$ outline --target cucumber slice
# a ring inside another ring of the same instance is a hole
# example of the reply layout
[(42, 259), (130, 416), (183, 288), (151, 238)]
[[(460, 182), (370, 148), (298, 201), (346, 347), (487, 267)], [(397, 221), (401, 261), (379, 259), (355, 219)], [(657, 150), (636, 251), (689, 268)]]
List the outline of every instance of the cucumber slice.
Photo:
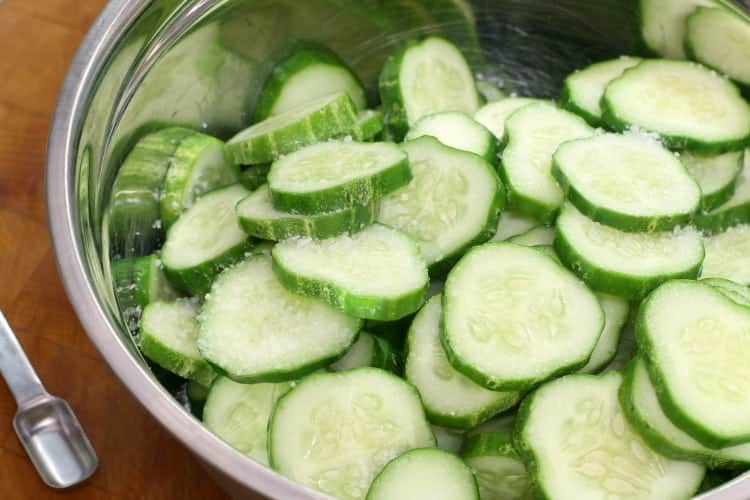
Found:
[(686, 153), (680, 154), (680, 160), (698, 184), (702, 192), (701, 201), (701, 211), (710, 211), (729, 201), (734, 193), (743, 165), (744, 152), (731, 152), (721, 155), (709, 156)]
[(680, 428), (705, 446), (714, 448), (750, 442), (750, 365), (746, 362), (750, 357), (750, 309), (739, 305), (711, 286), (696, 281), (678, 280), (663, 285), (651, 294), (640, 308), (636, 329), (637, 342), (646, 361), (661, 404), (668, 417)]
[(432, 137), (422, 137), (404, 144), (403, 149), (408, 153), (413, 178), (409, 184), (381, 199), (378, 221), (401, 230), (416, 240), (428, 265), (451, 261), (460, 256), (469, 246), (489, 240), (496, 229), (498, 217), (503, 206), (504, 192), (498, 177), (490, 165), (475, 155), (445, 146)]
[(600, 101), (605, 89), (610, 82), (621, 75), (625, 70), (635, 66), (641, 62), (641, 58), (626, 56), (622, 56), (618, 58), (596, 63), (573, 73), (564, 80), (560, 100), (561, 107), (581, 116), (592, 126), (601, 126), (603, 122)]
[(254, 255), (220, 275), (215, 282), (202, 309), (198, 345), (202, 356), (231, 378), (242, 383), (267, 382), (280, 382), (297, 378), (329, 364), (340, 356), (352, 345), (361, 326), (361, 321), (344, 315), (319, 301), (293, 294), (284, 289), (272, 271), (271, 258), (263, 255)]
[(750, 306), (750, 287), (722, 278), (705, 278), (700, 281), (713, 287), (738, 304), (745, 306)]
[(235, 208), (239, 223), (248, 235), (268, 240), (278, 241), (293, 237), (303, 237), (321, 239), (347, 233), (353, 233), (361, 230), (375, 220), (378, 210), (378, 206), (375, 202), (368, 205), (358, 205), (334, 211), (312, 215), (302, 215), (285, 212), (275, 209), (272, 203), (271, 194), (268, 185), (264, 184), (253, 193), (239, 202)]
[(742, 149), (750, 143), (750, 106), (742, 97), (734, 84), (708, 69), (693, 62), (660, 60), (647, 60), (635, 67), (625, 71), (622, 76), (612, 81), (607, 88), (602, 99), (603, 119), (612, 128), (617, 131), (635, 128), (658, 134), (663, 142), (671, 148), (707, 153), (719, 153)]
[(604, 327), (597, 343), (586, 365), (577, 371), (580, 373), (594, 373), (601, 370), (612, 361), (617, 352), (621, 332), (628, 318), (629, 310), (629, 305), (627, 301), (618, 297), (601, 293), (596, 293), (600, 305), (604, 313), (605, 320)]
[(532, 500), (532, 493), (528, 475), (525, 466), (513, 445), (512, 433), (508, 432), (482, 432), (468, 437), (465, 441), (460, 455), (475, 474), (479, 488), (481, 500)]
[(402, 233), (376, 223), (355, 235), (344, 235), (324, 240), (292, 239), (281, 242), (273, 248), (274, 269), (281, 282), (290, 291), (311, 297), (317, 297), (350, 316), (388, 321), (401, 318), (415, 311), (422, 305), (428, 282), (427, 268), (415, 242)]
[(215, 276), (225, 268), (240, 260), (251, 247), (250, 241), (238, 222), (234, 210), (235, 205), (250, 193), (240, 185), (233, 185), (207, 194), (197, 200), (191, 208), (184, 212), (170, 230), (162, 250), (162, 259), (166, 274), (172, 284), (178, 288), (194, 294), (201, 294), (207, 292)]
[(464, 437), (463, 432), (432, 425), (431, 427), (437, 443), (437, 446), (442, 449), (454, 453), (458, 453), (461, 449)]
[(705, 257), (701, 273), (702, 278), (724, 278), (743, 285), (750, 285), (750, 225), (740, 225), (731, 228), (724, 232), (704, 239), (705, 251)]
[(371, 366), (375, 366), (378, 354), (378, 345), (373, 335), (365, 331), (361, 331), (358, 336), (357, 340), (346, 352), (342, 357), (330, 365), (330, 368), (335, 371), (342, 371)]
[(124, 320), (132, 332), (137, 331), (142, 309), (150, 303), (160, 300), (168, 301), (177, 298), (178, 294), (171, 286), (164, 274), (161, 262), (156, 254), (140, 257), (133, 257), (112, 261), (111, 268), (113, 288), (118, 305)]
[(699, 6), (715, 6), (716, 2), (712, 0), (639, 0), (640, 29), (643, 41), (648, 50), (654, 53), (670, 59), (685, 59), (684, 42), (687, 18)]
[(406, 349), (405, 378), (418, 389), (429, 420), (434, 424), (450, 428), (468, 429), (476, 426), (518, 403), (520, 396), (517, 392), (501, 392), (491, 391), (477, 384), (453, 368), (449, 363), (440, 341), (440, 324), (442, 311), (440, 295), (436, 295), (429, 300), (416, 316), (409, 330)]
[(476, 83), (477, 90), (486, 102), (493, 102), (501, 100), (507, 97), (505, 92), (496, 84), (489, 81), (483, 80), (477, 80)]
[(706, 448), (676, 426), (664, 413), (657, 397), (657, 393), (652, 383), (645, 362), (638, 356), (628, 365), (619, 395), (622, 409), (629, 422), (651, 448), (663, 455), (676, 460), (687, 460), (705, 464), (711, 467), (746, 464), (750, 461), (750, 443), (721, 449), (712, 449)]
[(466, 464), (456, 455), (438, 448), (422, 448), (409, 451), (390, 461), (374, 479), (366, 496), (366, 500), (412, 500), (416, 498), (428, 498), (432, 500), (479, 500), (479, 493), (476, 481), (472, 472)]
[(271, 166), (270, 164), (259, 164), (257, 165), (243, 166), (238, 178), (239, 183), (241, 184), (250, 191), (254, 191), (267, 182), (267, 176)]
[(566, 192), (568, 199), (577, 207), (579, 211), (593, 220), (629, 232), (648, 232), (665, 231), (689, 222), (693, 213), (699, 209), (701, 193), (698, 185), (675, 156), (655, 140), (635, 134), (622, 135), (603, 134), (592, 137), (568, 142), (559, 147), (553, 157), (552, 173)]
[(283, 155), (291, 153), (305, 146), (351, 133), (356, 129), (357, 117), (356, 108), (347, 94), (340, 93), (315, 100), (307, 104), (263, 120), (240, 132), (230, 139), (225, 146), (225, 154), (230, 161), (237, 164), (255, 164), (271, 162)]
[(462, 112), (452, 111), (447, 111), (424, 116), (417, 121), (410, 129), (405, 138), (409, 141), (424, 136), (432, 136), (442, 143), (453, 148), (473, 153), (481, 157), (490, 164), (496, 163), (497, 157), (497, 141), (492, 133), (484, 126), (474, 120), (468, 115)]
[(219, 377), (212, 385), (204, 407), (202, 419), (205, 426), (229, 445), (263, 465), (269, 465), (267, 446), (267, 427), (272, 412), (278, 399), (288, 392), (291, 387), (290, 383), (266, 384), (240, 384), (225, 377)]
[(271, 116), (278, 115), (307, 104), (314, 100), (338, 93), (344, 93), (348, 95), (357, 109), (364, 109), (366, 105), (366, 96), (362, 84), (354, 73), (341, 59), (338, 55), (326, 47), (305, 42), (291, 50), (289, 55), (278, 62), (265, 82), (257, 103), (254, 114), (254, 121), (259, 122)]
[(111, 250), (113, 255), (123, 257), (146, 255), (157, 249), (163, 238), (163, 230), (160, 220), (159, 198), (162, 185), (172, 156), (181, 141), (195, 132), (182, 128), (167, 128), (145, 136), (138, 141), (126, 158), (117, 174), (112, 188), (108, 216), (108, 226)]
[(516, 444), (525, 461), (533, 482), (541, 498), (636, 498), (646, 500), (683, 499), (690, 498), (700, 485), (705, 470), (703, 466), (689, 462), (671, 460), (648, 448), (624, 418), (618, 400), (618, 391), (623, 376), (616, 372), (609, 372), (603, 375), (570, 375), (544, 385), (522, 403), (516, 435)]
[(694, 225), (706, 233), (715, 233), (720, 232), (738, 224), (750, 222), (750, 154), (744, 152), (744, 165), (738, 177), (732, 194), (728, 201), (709, 212), (705, 212), (697, 214), (694, 219)]
[(539, 246), (548, 246), (553, 244), (555, 235), (554, 229), (548, 226), (537, 226), (523, 233), (508, 239), (509, 242), (519, 245), (532, 247)]
[(637, 309), (631, 312), (627, 322), (620, 335), (616, 353), (612, 360), (602, 371), (624, 370), (628, 364), (636, 354), (637, 348), (634, 331), (635, 322), (634, 319), (637, 315)]
[(166, 230), (177, 220), (181, 213), (192, 206), (195, 199), (207, 192), (238, 182), (238, 169), (225, 161), (223, 153), (224, 143), (216, 138), (204, 134), (196, 133), (182, 140), (170, 160), (164, 183), (160, 203), (160, 213), (162, 224)]
[(485, 105), (474, 114), (474, 119), (493, 133), (497, 140), (502, 141), (504, 137), (506, 120), (516, 111), (523, 107), (532, 104), (546, 102), (540, 99), (519, 97), (510, 97), (499, 101), (490, 103)]
[(355, 126), (352, 132), (352, 137), (358, 141), (367, 141), (372, 140), (377, 136), (382, 133), (384, 126), (382, 112), (378, 110), (365, 110), (359, 112)]
[(186, 389), (187, 394), (191, 404), (200, 404), (202, 407), (206, 400), (210, 391), (210, 389), (214, 382), (213, 380), (210, 387), (194, 380), (189, 380)]
[(750, 24), (747, 17), (729, 8), (715, 8), (699, 7), (688, 17), (685, 38), (685, 49), (691, 58), (726, 75), (742, 85), (750, 87), (750, 55), (746, 49), (750, 44)]
[(506, 149), (502, 152), (500, 173), (508, 192), (509, 206), (517, 211), (546, 222), (552, 221), (563, 200), (563, 192), (551, 174), (553, 154), (561, 143), (593, 135), (593, 131), (582, 118), (549, 104), (542, 103), (526, 106), (512, 114), (506, 121), (504, 144)]
[(522, 234), (540, 225), (538, 221), (530, 217), (518, 213), (511, 210), (504, 210), (501, 214), (495, 235), (493, 236), (492, 241), (504, 241)]
[(562, 262), (595, 290), (627, 298), (640, 299), (659, 284), (674, 278), (694, 278), (698, 276), (704, 256), (704, 249), (700, 234), (691, 228), (659, 233), (627, 233), (595, 222), (581, 214), (572, 204), (566, 203), (557, 219), (555, 249)]
[(272, 467), (292, 480), (344, 500), (356, 500), (364, 498), (372, 479), (390, 459), (410, 449), (435, 445), (434, 437), (424, 415), (417, 392), (412, 386), (388, 372), (372, 368), (361, 369), (333, 374), (312, 375), (304, 379), (277, 403), (269, 425), (269, 453)]
[(595, 295), (571, 273), (552, 259), (536, 250), (507, 243), (492, 243), (472, 248), (448, 275), (443, 296), (443, 344), (452, 366), (477, 383), (494, 390), (526, 390), (553, 376), (578, 369), (586, 364), (604, 327), (604, 315)]
[(403, 137), (409, 127), (413, 126), (423, 116), (443, 111), (460, 111), (472, 114), (480, 107), (480, 100), (476, 89), (472, 72), (460, 51), (450, 42), (438, 37), (431, 36), (424, 39), (411, 41), (386, 60), (379, 78), (379, 90), (389, 132), (396, 139)]
[(143, 311), (139, 341), (139, 345), (143, 355), (156, 364), (169, 371), (184, 378), (192, 379), (204, 385), (210, 385), (216, 375), (210, 365), (202, 357), (197, 346), (198, 323), (196, 318), (198, 311), (197, 303), (188, 299), (179, 299), (173, 302), (165, 302), (159, 301), (148, 304)]
[(409, 164), (406, 154), (396, 145), (391, 143), (366, 143), (334, 141), (309, 146), (282, 158), (274, 163), (268, 176), (268, 181), (274, 206), (279, 209), (302, 214), (316, 214), (374, 202), (382, 196), (408, 183), (411, 179)]

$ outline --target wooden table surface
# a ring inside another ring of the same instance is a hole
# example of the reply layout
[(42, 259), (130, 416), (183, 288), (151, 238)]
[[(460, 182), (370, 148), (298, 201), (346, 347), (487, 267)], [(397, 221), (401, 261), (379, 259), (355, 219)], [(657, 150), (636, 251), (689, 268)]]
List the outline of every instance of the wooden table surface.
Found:
[(86, 336), (67, 299), (60, 282), (48, 236), (43, 195), (43, 170), (48, 127), (59, 88), (69, 63), (81, 39), (106, 0), (0, 0), (0, 180), (0, 305), (49, 391), (68, 400), (84, 425), (99, 455), (100, 465), (95, 475), (82, 486), (63, 492), (54, 491), (44, 486), (26, 457), (11, 427), (15, 404), (6, 386), (0, 381), (0, 499), (19, 500), (31, 499), (106, 500), (142, 499), (155, 500), (223, 500), (227, 498), (186, 450), (146, 413), (115, 377)]

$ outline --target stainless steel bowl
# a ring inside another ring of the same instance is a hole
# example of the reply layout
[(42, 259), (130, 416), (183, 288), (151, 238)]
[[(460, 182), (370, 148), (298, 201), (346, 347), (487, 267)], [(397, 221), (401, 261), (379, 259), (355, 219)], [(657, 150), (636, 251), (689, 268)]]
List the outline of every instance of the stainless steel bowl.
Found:
[[(387, 53), (407, 37), (436, 32), (460, 44), (479, 77), (497, 82), (509, 91), (538, 96), (556, 96), (563, 75), (594, 60), (638, 51), (635, 0), (264, 0), (111, 0), (87, 34), (68, 72), (58, 102), (50, 135), (47, 163), (47, 195), (49, 218), (58, 265), (69, 297), (90, 338), (125, 385), (148, 410), (214, 472), (223, 486), (238, 498), (252, 489), (275, 499), (325, 498), (317, 493), (293, 483), (250, 460), (215, 437), (179, 405), (157, 381), (138, 352), (116, 308), (109, 273), (110, 246), (103, 227), (108, 196), (117, 167), (130, 146), (147, 131), (168, 124), (184, 124), (224, 137), (247, 122), (250, 109), (268, 68), (269, 57), (294, 38), (313, 39), (335, 48), (371, 85)], [(750, 499), (750, 483), (747, 474), (701, 498), (731, 500)]]

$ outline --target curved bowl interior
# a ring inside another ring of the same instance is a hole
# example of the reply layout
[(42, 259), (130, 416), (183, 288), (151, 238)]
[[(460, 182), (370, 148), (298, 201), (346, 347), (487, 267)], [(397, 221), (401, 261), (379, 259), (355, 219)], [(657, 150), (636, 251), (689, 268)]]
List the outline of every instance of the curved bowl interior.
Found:
[[(318, 494), (296, 485), (242, 456), (208, 432), (168, 394), (137, 350), (116, 306), (108, 270), (110, 257), (124, 253), (111, 245), (103, 228), (110, 189), (121, 160), (135, 142), (147, 132), (172, 123), (192, 127), (225, 138), (248, 123), (253, 103), (274, 56), (293, 39), (315, 40), (333, 48), (357, 71), (374, 98), (377, 74), (387, 54), (403, 40), (428, 33), (440, 34), (460, 45), (479, 78), (495, 82), (509, 92), (556, 98), (564, 75), (598, 59), (642, 52), (638, 37), (636, 1), (630, 0), (194, 0), (112, 0), (90, 31), (78, 52), (62, 90), (50, 136), (47, 172), (47, 192), (50, 223), (59, 266), (69, 296), (87, 332), (119, 377), (148, 410), (222, 477), (241, 489), (254, 489), (273, 498), (323, 498)], [(750, 485), (737, 480), (705, 496), (714, 499), (750, 499)]]

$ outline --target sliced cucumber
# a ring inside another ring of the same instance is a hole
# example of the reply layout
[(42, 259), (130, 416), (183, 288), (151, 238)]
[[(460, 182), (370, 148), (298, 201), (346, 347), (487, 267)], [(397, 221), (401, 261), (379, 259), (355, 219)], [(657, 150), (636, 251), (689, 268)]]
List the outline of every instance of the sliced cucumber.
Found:
[(390, 461), (373, 480), (366, 497), (367, 500), (412, 500), (418, 498), (428, 498), (432, 500), (479, 500), (479, 493), (476, 480), (471, 470), (461, 459), (452, 453), (436, 448), (422, 448), (409, 451)]
[(437, 446), (442, 449), (454, 453), (458, 453), (461, 449), (464, 437), (464, 433), (463, 432), (432, 425), (431, 427), (437, 443)]
[(750, 306), (750, 287), (722, 278), (705, 278), (700, 281), (713, 287), (738, 304), (745, 306)]
[(357, 116), (356, 108), (347, 94), (339, 93), (316, 100), (304, 105), (266, 119), (238, 133), (225, 144), (225, 154), (230, 161), (237, 164), (259, 164), (266, 163), (311, 144), (352, 133), (356, 130)]
[(415, 242), (402, 233), (379, 224), (375, 224), (353, 235), (344, 235), (324, 240), (292, 239), (281, 242), (273, 248), (274, 270), (287, 290), (307, 296), (319, 298), (347, 314), (355, 317), (388, 321), (398, 319), (415, 311), (422, 305), (428, 282), (427, 268)]
[(450, 428), (467, 429), (474, 427), (516, 404), (521, 396), (516, 392), (501, 392), (491, 391), (477, 384), (453, 368), (449, 363), (440, 341), (440, 324), (442, 311), (440, 295), (436, 295), (429, 300), (416, 316), (409, 330), (406, 349), (405, 378), (417, 388), (429, 419), (432, 423)]
[(595, 222), (581, 214), (572, 204), (566, 203), (557, 220), (555, 244), (556, 251), (562, 262), (595, 290), (627, 298), (638, 299), (663, 282), (676, 278), (694, 278), (698, 276), (704, 256), (704, 249), (700, 234), (691, 228), (659, 233), (627, 233)]
[(214, 372), (208, 362), (204, 360), (199, 351), (197, 345), (198, 323), (196, 318), (198, 311), (197, 303), (188, 299), (179, 299), (173, 302), (165, 302), (159, 301), (151, 303), (144, 308), (139, 339), (139, 345), (144, 356), (163, 368), (184, 378), (193, 379), (204, 385), (210, 385), (215, 376)]
[(685, 59), (684, 42), (687, 18), (699, 6), (715, 6), (716, 2), (712, 0), (639, 0), (640, 27), (642, 38), (647, 48), (654, 53), (670, 59)]
[(635, 67), (625, 71), (622, 76), (612, 81), (607, 88), (602, 99), (603, 116), (607, 124), (617, 131), (635, 128), (658, 134), (668, 147), (707, 153), (719, 153), (741, 149), (750, 143), (750, 107), (733, 84), (709, 69), (692, 62), (660, 60), (647, 60)]
[(342, 357), (330, 365), (330, 368), (335, 371), (343, 371), (370, 366), (374, 366), (377, 361), (378, 353), (378, 344), (373, 335), (365, 331), (361, 331), (358, 336), (357, 340), (346, 352)]
[(484, 126), (477, 122), (465, 113), (454, 111), (445, 111), (421, 117), (411, 128), (404, 139), (411, 140), (424, 136), (432, 136), (442, 143), (453, 148), (473, 153), (481, 157), (490, 164), (496, 163), (497, 157), (497, 141), (493, 134)]
[(308, 215), (295, 214), (278, 210), (272, 204), (271, 195), (268, 185), (264, 184), (253, 193), (239, 202), (235, 209), (240, 224), (248, 235), (263, 239), (277, 241), (293, 237), (305, 237), (319, 239), (335, 236), (340, 234), (357, 232), (373, 222), (377, 216), (378, 206), (375, 202), (368, 205), (358, 205), (330, 212)]
[(138, 141), (126, 158), (119, 171), (112, 187), (108, 218), (108, 228), (112, 254), (119, 257), (139, 256), (148, 254), (157, 249), (163, 238), (163, 229), (160, 220), (159, 199), (162, 185), (172, 156), (181, 141), (195, 132), (182, 128), (169, 128), (146, 135)]
[(564, 81), (560, 101), (561, 107), (582, 116), (592, 126), (602, 126), (602, 113), (600, 101), (605, 89), (610, 82), (621, 75), (625, 70), (635, 66), (641, 62), (640, 58), (625, 56), (593, 64), (568, 76)]
[(537, 246), (548, 246), (553, 244), (555, 235), (554, 229), (548, 226), (543, 226), (539, 225), (521, 234), (514, 236), (506, 241), (519, 245), (532, 247)]
[(352, 206), (372, 203), (384, 195), (408, 183), (411, 179), (409, 164), (406, 154), (396, 145), (391, 143), (364, 143), (341, 141), (332, 141), (306, 147), (275, 161), (268, 176), (268, 181), (274, 206), (279, 209), (297, 213), (313, 214), (338, 210)]
[(629, 310), (629, 305), (627, 301), (618, 297), (598, 292), (597, 297), (604, 313), (605, 321), (604, 327), (597, 343), (586, 365), (577, 371), (580, 373), (594, 373), (601, 370), (612, 361), (617, 352), (621, 332), (628, 318)]
[(750, 225), (738, 225), (727, 230), (726, 232), (705, 238), (705, 257), (700, 277), (707, 278), (724, 278), (745, 285), (750, 285)]
[(723, 7), (715, 8), (699, 7), (688, 17), (685, 38), (685, 48), (691, 58), (724, 74), (744, 86), (750, 86), (750, 55), (746, 49), (750, 44), (750, 23), (745, 15), (740, 14), (732, 9)]
[(501, 100), (507, 97), (506, 96), (505, 92), (496, 84), (492, 82), (484, 80), (477, 80), (476, 83), (477, 89), (486, 102), (493, 102)]
[(166, 230), (177, 220), (181, 213), (192, 206), (195, 199), (209, 191), (232, 184), (239, 180), (238, 169), (225, 161), (223, 153), (224, 143), (216, 138), (204, 134), (196, 133), (185, 138), (176, 149), (170, 161), (164, 182), (160, 203), (160, 213), (162, 224)]
[(474, 114), (474, 119), (491, 131), (496, 138), (500, 141), (504, 139), (506, 120), (516, 111), (525, 106), (532, 104), (546, 102), (540, 99), (517, 97), (511, 97), (495, 102), (491, 102), (485, 105)]
[(625, 420), (618, 402), (618, 391), (623, 377), (618, 372), (609, 372), (601, 376), (571, 375), (548, 383), (524, 400), (519, 417), (516, 439), (517, 449), (521, 452), (540, 498), (636, 498), (646, 500), (689, 499), (700, 485), (705, 470), (703, 466), (689, 462), (671, 460), (651, 450)]
[(504, 192), (498, 177), (490, 165), (475, 155), (445, 146), (432, 137), (422, 137), (404, 144), (403, 149), (408, 153), (413, 178), (409, 184), (385, 197), (381, 201), (378, 221), (403, 231), (418, 241), (421, 252), (428, 265), (452, 260), (460, 256), (469, 246), (487, 241), (496, 229), (498, 217), (503, 205)]
[(519, 214), (511, 210), (504, 210), (501, 214), (499, 222), (495, 234), (492, 239), (494, 241), (504, 241), (527, 232), (535, 227), (539, 226), (539, 222), (531, 217)]
[(257, 165), (243, 166), (239, 175), (238, 180), (244, 187), (250, 191), (254, 191), (267, 182), (267, 176), (271, 166), (270, 164), (259, 164)]
[(482, 432), (468, 437), (465, 441), (461, 452), (461, 456), (474, 473), (478, 483), (481, 500), (529, 500), (533, 498), (528, 475), (525, 466), (513, 445), (512, 434), (508, 432)]
[(714, 233), (722, 231), (741, 223), (750, 223), (750, 154), (744, 153), (744, 165), (738, 177), (732, 194), (728, 201), (709, 212), (697, 214), (694, 220), (695, 226), (707, 233)]
[(434, 437), (425, 417), (418, 394), (412, 386), (388, 372), (372, 368), (361, 369), (333, 374), (312, 375), (304, 379), (277, 403), (269, 425), (269, 453), (272, 467), (290, 479), (342, 500), (363, 500), (373, 478), (389, 460), (410, 449), (435, 445)]
[(211, 386), (205, 385), (201, 383), (194, 380), (189, 380), (186, 389), (187, 395), (192, 405), (199, 404), (201, 407), (201, 412), (204, 404), (210, 391), (210, 387), (213, 386), (214, 381), (213, 380)]
[(649, 446), (659, 453), (675, 460), (687, 460), (705, 464), (711, 467), (746, 464), (750, 461), (750, 444), (741, 445), (719, 449), (706, 448), (675, 425), (664, 413), (658, 400), (656, 390), (652, 383), (645, 362), (638, 356), (628, 366), (619, 395), (622, 408), (628, 420)]
[(744, 152), (732, 152), (721, 155), (709, 156), (684, 153), (680, 155), (680, 160), (699, 185), (702, 193), (701, 200), (701, 211), (710, 211), (729, 201), (735, 190), (743, 165)]
[(338, 93), (346, 93), (358, 110), (366, 107), (366, 98), (364, 88), (356, 75), (334, 52), (325, 47), (305, 42), (292, 49), (288, 55), (276, 64), (263, 86), (254, 113), (254, 121), (259, 122), (271, 116), (277, 115), (305, 105), (317, 99)]
[(345, 352), (355, 340), (362, 321), (343, 315), (322, 302), (290, 293), (281, 284), (272, 271), (271, 258), (263, 255), (253, 255), (246, 260), (221, 274), (215, 282), (202, 310), (198, 345), (203, 357), (236, 381), (244, 383), (285, 381), (297, 378), (329, 364)]
[(662, 407), (671, 421), (703, 445), (714, 448), (750, 442), (750, 366), (747, 362), (750, 357), (750, 309), (739, 305), (711, 286), (696, 281), (678, 280), (663, 285), (651, 294), (640, 308), (636, 329), (637, 342), (646, 361)]
[(389, 57), (382, 69), (379, 79), (379, 91), (386, 119), (386, 125), (393, 137), (398, 139), (404, 136), (408, 129), (424, 116), (443, 111), (460, 111), (472, 114), (480, 107), (480, 100), (476, 89), (472, 72), (460, 51), (450, 42), (438, 37), (431, 36), (422, 40), (410, 41), (395, 54)]
[(443, 344), (452, 365), (477, 383), (494, 390), (526, 390), (553, 376), (578, 369), (586, 364), (604, 327), (604, 315), (595, 295), (571, 273), (554, 260), (536, 250), (507, 243), (491, 243), (474, 248), (464, 256), (448, 275), (443, 296)]
[(290, 383), (266, 384), (240, 384), (225, 377), (219, 377), (212, 385), (204, 407), (202, 419), (205, 426), (211, 431), (234, 448), (264, 465), (269, 465), (267, 446), (267, 426), (274, 407), (279, 398), (289, 391), (291, 387)]
[(251, 243), (239, 224), (234, 211), (235, 205), (250, 193), (238, 184), (208, 193), (197, 200), (191, 208), (184, 212), (170, 230), (162, 250), (162, 259), (166, 274), (172, 284), (178, 288), (194, 294), (201, 294), (207, 292), (215, 276), (222, 270), (240, 260), (251, 247)]
[(160, 259), (155, 254), (141, 257), (133, 257), (112, 261), (111, 265), (112, 281), (115, 295), (121, 314), (132, 331), (136, 331), (143, 308), (152, 302), (160, 300), (168, 301), (177, 298), (177, 292), (172, 288), (164, 274)]
[(629, 232), (652, 232), (669, 230), (679, 225), (686, 225), (699, 207), (701, 196), (700, 188), (675, 155), (654, 140), (635, 134), (620, 135), (602, 134), (593, 137), (571, 141), (561, 145), (554, 154), (552, 172), (571, 201), (579, 211), (593, 220)]
[(593, 131), (582, 118), (566, 111), (561, 110), (550, 104), (540, 103), (523, 107), (511, 115), (506, 122), (504, 143), (505, 147), (502, 153), (500, 174), (508, 191), (509, 206), (519, 212), (536, 218), (547, 223), (553, 219), (563, 200), (563, 192), (551, 174), (553, 154), (561, 143), (593, 135)]
[(356, 124), (351, 136), (358, 141), (367, 141), (372, 140), (380, 134), (382, 133), (384, 126), (382, 112), (378, 110), (364, 110), (359, 112)]

